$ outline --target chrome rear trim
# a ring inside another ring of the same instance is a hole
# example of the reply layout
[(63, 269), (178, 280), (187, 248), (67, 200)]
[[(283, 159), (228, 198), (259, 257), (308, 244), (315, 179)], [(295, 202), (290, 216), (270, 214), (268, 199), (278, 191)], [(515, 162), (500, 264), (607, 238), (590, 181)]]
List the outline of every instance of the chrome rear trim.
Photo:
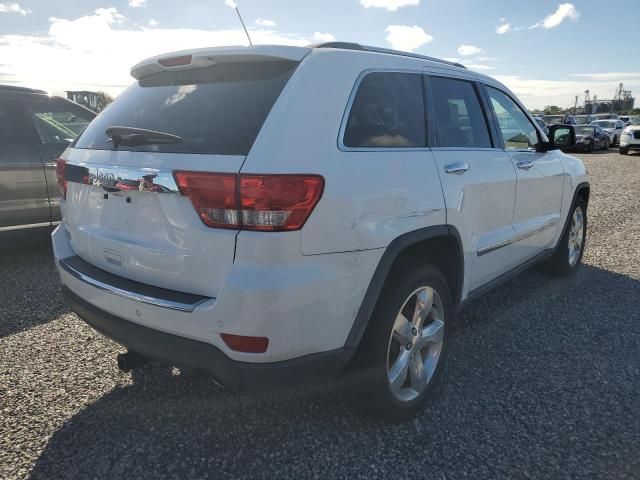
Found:
[(10, 226), (0, 227), (0, 232), (9, 231), (13, 231), (27, 229), (37, 228), (51, 226), (51, 222), (44, 222), (42, 223), (28, 224), (20, 225), (16, 225)]
[(77, 256), (59, 259), (59, 266), (75, 278), (103, 291), (134, 301), (179, 311), (191, 312), (198, 306), (213, 298), (165, 289), (144, 284), (118, 276), (92, 266)]
[(83, 163), (72, 163), (68, 162), (65, 169), (65, 179), (69, 182), (101, 187), (108, 192), (123, 191), (133, 191), (166, 194), (181, 195), (174, 178), (172, 170), (165, 170), (150, 168), (142, 168)]

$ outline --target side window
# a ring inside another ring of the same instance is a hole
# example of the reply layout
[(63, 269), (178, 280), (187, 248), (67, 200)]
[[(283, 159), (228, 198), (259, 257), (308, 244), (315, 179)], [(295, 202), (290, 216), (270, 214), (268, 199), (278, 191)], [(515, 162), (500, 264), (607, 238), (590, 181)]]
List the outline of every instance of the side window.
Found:
[(91, 118), (90, 114), (79, 109), (76, 110), (72, 105), (51, 101), (34, 102), (27, 104), (27, 113), (37, 132), (43, 144), (66, 144), (70, 143), (78, 137), (90, 122)]
[(426, 132), (422, 78), (421, 74), (382, 72), (374, 72), (366, 75), (361, 81), (351, 108), (344, 133), (343, 144), (348, 147), (396, 148), (421, 147), (426, 146)]
[(430, 86), (434, 104), (436, 128), (436, 147), (492, 148), (491, 142), (485, 116), (483, 112), (475, 89), (472, 83), (468, 81), (438, 77), (430, 77)]
[(498, 121), (505, 145), (505, 149), (510, 150), (520, 150), (525, 149), (536, 150), (539, 141), (537, 131), (526, 115), (516, 103), (508, 96), (499, 90), (491, 87), (487, 87), (489, 97)]
[(0, 144), (17, 143), (21, 143), (28, 142), (33, 139), (33, 132), (26, 119), (24, 111), (20, 103), (12, 101), (0, 101)]

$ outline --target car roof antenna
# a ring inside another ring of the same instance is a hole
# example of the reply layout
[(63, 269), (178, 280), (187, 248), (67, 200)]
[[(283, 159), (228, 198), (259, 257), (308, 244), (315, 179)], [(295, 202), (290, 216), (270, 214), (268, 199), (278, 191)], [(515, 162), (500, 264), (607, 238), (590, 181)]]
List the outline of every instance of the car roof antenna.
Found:
[(225, 0), (225, 4), (230, 7), (234, 9), (241, 23), (250, 45), (252, 46), (253, 44), (248, 31), (243, 20), (238, 8), (238, 3), (233, 0)]

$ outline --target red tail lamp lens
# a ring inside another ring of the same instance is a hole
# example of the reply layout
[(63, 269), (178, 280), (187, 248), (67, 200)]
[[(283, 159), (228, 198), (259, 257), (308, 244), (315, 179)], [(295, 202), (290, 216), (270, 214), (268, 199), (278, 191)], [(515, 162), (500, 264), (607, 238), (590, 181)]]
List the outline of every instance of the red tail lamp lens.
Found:
[(243, 336), (223, 333), (221, 336), (226, 345), (232, 350), (247, 353), (263, 353), (267, 351), (269, 340), (265, 337), (259, 337)]
[(63, 199), (66, 199), (67, 187), (67, 182), (65, 179), (66, 161), (62, 159), (57, 159), (56, 164), (56, 176), (59, 189), (61, 195)]
[(263, 231), (286, 231), (299, 230), (309, 217), (322, 195), (324, 186), (324, 179), (317, 175), (267, 175), (210, 173), (178, 171), (174, 174), (180, 191), (191, 199), (193, 205), (203, 222), (210, 227)]

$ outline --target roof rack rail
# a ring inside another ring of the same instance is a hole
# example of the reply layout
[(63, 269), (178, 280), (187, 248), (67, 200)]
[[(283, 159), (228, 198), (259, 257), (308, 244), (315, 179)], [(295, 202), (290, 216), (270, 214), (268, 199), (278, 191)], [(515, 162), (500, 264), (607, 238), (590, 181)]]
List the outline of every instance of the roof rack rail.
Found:
[(15, 86), (9, 85), (0, 85), (0, 92), (9, 92), (24, 93), (47, 94), (47, 92), (43, 90), (24, 87)]
[(310, 48), (329, 48), (364, 51), (377, 53), (381, 53), (408, 57), (431, 61), (461, 68), (467, 68), (463, 65), (456, 62), (452, 62), (437, 58), (419, 54), (384, 48), (362, 45), (357, 43), (335, 41), (331, 42), (328, 42), (309, 45)]

